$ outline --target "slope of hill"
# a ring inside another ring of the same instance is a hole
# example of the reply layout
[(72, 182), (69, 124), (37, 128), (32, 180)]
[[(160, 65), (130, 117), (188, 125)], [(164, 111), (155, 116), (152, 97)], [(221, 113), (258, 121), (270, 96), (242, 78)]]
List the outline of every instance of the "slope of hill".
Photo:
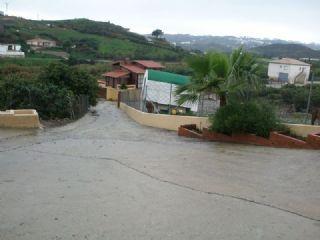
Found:
[(57, 41), (61, 49), (71, 54), (71, 57), (83, 59), (116, 59), (125, 58), (165, 60), (179, 60), (185, 56), (187, 52), (179, 48), (174, 47), (166, 41), (161, 42), (157, 41), (150, 43), (144, 36), (131, 32), (127, 29), (113, 24), (109, 22), (98, 22), (85, 19), (81, 19), (54, 21), (36, 21), (13, 17), (0, 17), (0, 42), (5, 43), (12, 42), (21, 43), (25, 51), (29, 50), (25, 40), (36, 37), (41, 37), (51, 39)]
[(320, 52), (299, 44), (273, 44), (271, 45), (258, 47), (250, 49), (251, 52), (261, 55), (265, 57), (280, 57), (301, 58), (320, 58)]
[(300, 44), (306, 46), (315, 50), (320, 50), (320, 44), (314, 44), (316, 43), (309, 44), (305, 44), (295, 41), (289, 41), (278, 39), (264, 39), (245, 37), (223, 36), (196, 36), (185, 34), (166, 34), (165, 37), (170, 42), (182, 47), (186, 49), (192, 49), (196, 50), (205, 51), (213, 50), (220, 51), (229, 52), (238, 47), (242, 45), (248, 49), (257, 47), (270, 45), (275, 44)]

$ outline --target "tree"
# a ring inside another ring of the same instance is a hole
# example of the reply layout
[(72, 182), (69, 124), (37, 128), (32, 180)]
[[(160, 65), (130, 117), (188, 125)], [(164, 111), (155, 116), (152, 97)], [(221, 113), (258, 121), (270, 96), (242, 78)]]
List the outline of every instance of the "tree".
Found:
[(157, 29), (152, 32), (152, 36), (157, 37), (155, 38), (159, 38), (164, 35), (164, 32), (162, 30), (158, 29)]
[(215, 94), (219, 96), (220, 100), (220, 106), (225, 106), (227, 103), (227, 98), (229, 94), (234, 94), (243, 101), (249, 97), (251, 91), (259, 86), (256, 74), (258, 67), (253, 56), (239, 48), (232, 53), (230, 57), (222, 53), (209, 53), (204, 55), (191, 57), (187, 62), (193, 71), (193, 75), (190, 82), (187, 84), (178, 88), (176, 93), (179, 97), (178, 103), (182, 104), (186, 102), (195, 102), (200, 100), (205, 95)]

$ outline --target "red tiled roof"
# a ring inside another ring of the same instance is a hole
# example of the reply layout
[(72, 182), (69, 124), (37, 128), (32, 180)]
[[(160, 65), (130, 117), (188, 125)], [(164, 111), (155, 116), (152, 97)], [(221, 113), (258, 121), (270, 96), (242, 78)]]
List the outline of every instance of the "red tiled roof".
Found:
[(108, 72), (102, 75), (103, 76), (105, 77), (118, 78), (127, 76), (129, 73), (128, 71), (122, 70), (113, 70), (115, 71)]
[(164, 66), (157, 62), (148, 60), (135, 60), (134, 62), (138, 63), (138, 64), (142, 65), (147, 68), (151, 68), (160, 69), (166, 68)]
[(144, 74), (145, 72), (146, 71), (142, 68), (141, 68), (138, 66), (131, 64), (121, 64), (121, 68), (122, 67), (131, 72), (138, 74)]

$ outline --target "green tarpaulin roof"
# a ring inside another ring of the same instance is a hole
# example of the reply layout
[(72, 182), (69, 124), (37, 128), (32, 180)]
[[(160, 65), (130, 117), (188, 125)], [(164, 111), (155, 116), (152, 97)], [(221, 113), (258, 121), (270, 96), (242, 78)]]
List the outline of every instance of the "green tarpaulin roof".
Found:
[(191, 79), (187, 76), (176, 74), (165, 72), (153, 70), (148, 70), (148, 80), (156, 81), (161, 82), (178, 85), (183, 85), (187, 84), (190, 80)]

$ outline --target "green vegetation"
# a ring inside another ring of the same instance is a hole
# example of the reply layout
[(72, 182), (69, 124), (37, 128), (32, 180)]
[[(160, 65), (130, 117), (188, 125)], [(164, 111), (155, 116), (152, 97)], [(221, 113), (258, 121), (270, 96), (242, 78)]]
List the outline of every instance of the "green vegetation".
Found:
[(51, 63), (60, 61), (58, 60), (60, 59), (48, 58), (17, 58), (19, 59), (13, 58), (1, 58), (0, 61), (0, 68), (5, 68), (11, 65), (21, 66), (26, 67), (44, 67)]
[[(306, 111), (310, 89), (310, 85), (303, 86), (287, 85), (281, 88), (265, 88), (259, 92), (258, 97), (259, 97), (270, 102), (270, 104), (281, 106), (286, 105), (291, 106), (293, 111), (301, 112)], [(311, 103), (311, 107), (320, 107), (320, 85), (315, 84), (312, 89)]]
[(271, 45), (263, 46), (250, 49), (250, 53), (251, 52), (261, 55), (261, 56), (270, 58), (277, 57), (283, 57), (298, 58), (296, 59), (303, 58), (320, 58), (320, 51), (314, 50), (308, 47), (298, 44), (273, 44)]
[(240, 103), (236, 102), (232, 102), (227, 105), (220, 108), (210, 119), (212, 125), (211, 130), (216, 132), (225, 134), (230, 135), (240, 133), (245, 133), (254, 134), (258, 136), (265, 137), (269, 137), (270, 132), (276, 129), (278, 125), (279, 125), (274, 111), (271, 105), (264, 103), (248, 102)]
[(240, 98), (248, 99), (252, 89), (257, 89), (259, 86), (259, 79), (256, 74), (259, 70), (259, 66), (256, 62), (256, 59), (250, 54), (246, 52), (241, 48), (239, 48), (232, 53), (229, 58), (226, 54), (220, 53), (210, 53), (205, 55), (195, 56), (189, 59), (188, 63), (193, 71), (193, 77), (189, 83), (178, 88), (176, 93), (179, 97), (179, 104), (182, 104), (186, 102), (197, 102), (202, 96), (214, 94), (218, 95), (220, 99), (220, 105), (223, 106), (227, 104), (227, 99), (229, 95), (236, 95)]
[(0, 68), (0, 110), (15, 109), (22, 109), (29, 108), (36, 109), (42, 119), (69, 118), (74, 117), (74, 110), (77, 103), (77, 96), (84, 95), (88, 95), (90, 104), (95, 105), (98, 86), (96, 81), (87, 71), (79, 69), (75, 67), (70, 67), (61, 63), (52, 63), (45, 67), (28, 67), (12, 65)]
[(61, 48), (59, 49), (68, 52), (73, 59), (82, 60), (99, 59), (118, 59), (125, 58), (140, 59), (169, 60), (173, 61), (180, 60), (188, 54), (180, 48), (175, 48), (165, 41), (150, 43), (146, 40), (144, 36), (130, 32), (126, 29), (108, 22), (96, 22), (85, 19), (81, 19), (57, 21), (36, 21), (19, 18), (13, 18), (10, 20), (4, 20), (0, 23), (4, 28), (4, 33), (0, 37), (0, 42), (12, 42), (21, 43), (25, 52), (29, 52), (29, 46), (26, 45), (26, 40), (39, 36), (40, 37), (56, 40)]
[(163, 37), (164, 33), (162, 30), (158, 29), (157, 29), (152, 32), (152, 36), (156, 37), (157, 38)]
[(271, 131), (277, 129), (279, 125), (274, 109), (266, 102), (254, 102), (253, 99), (256, 98), (262, 86), (262, 80), (258, 76), (261, 72), (260, 66), (254, 56), (240, 48), (233, 51), (230, 56), (220, 53), (211, 53), (201, 56), (192, 57), (188, 62), (193, 72), (193, 77), (189, 83), (178, 88), (177, 93), (179, 96), (179, 103), (200, 101), (203, 96), (214, 94), (220, 97), (220, 107), (216, 114), (210, 117), (212, 130), (221, 133), (231, 135), (235, 133), (249, 133), (268, 138)]

